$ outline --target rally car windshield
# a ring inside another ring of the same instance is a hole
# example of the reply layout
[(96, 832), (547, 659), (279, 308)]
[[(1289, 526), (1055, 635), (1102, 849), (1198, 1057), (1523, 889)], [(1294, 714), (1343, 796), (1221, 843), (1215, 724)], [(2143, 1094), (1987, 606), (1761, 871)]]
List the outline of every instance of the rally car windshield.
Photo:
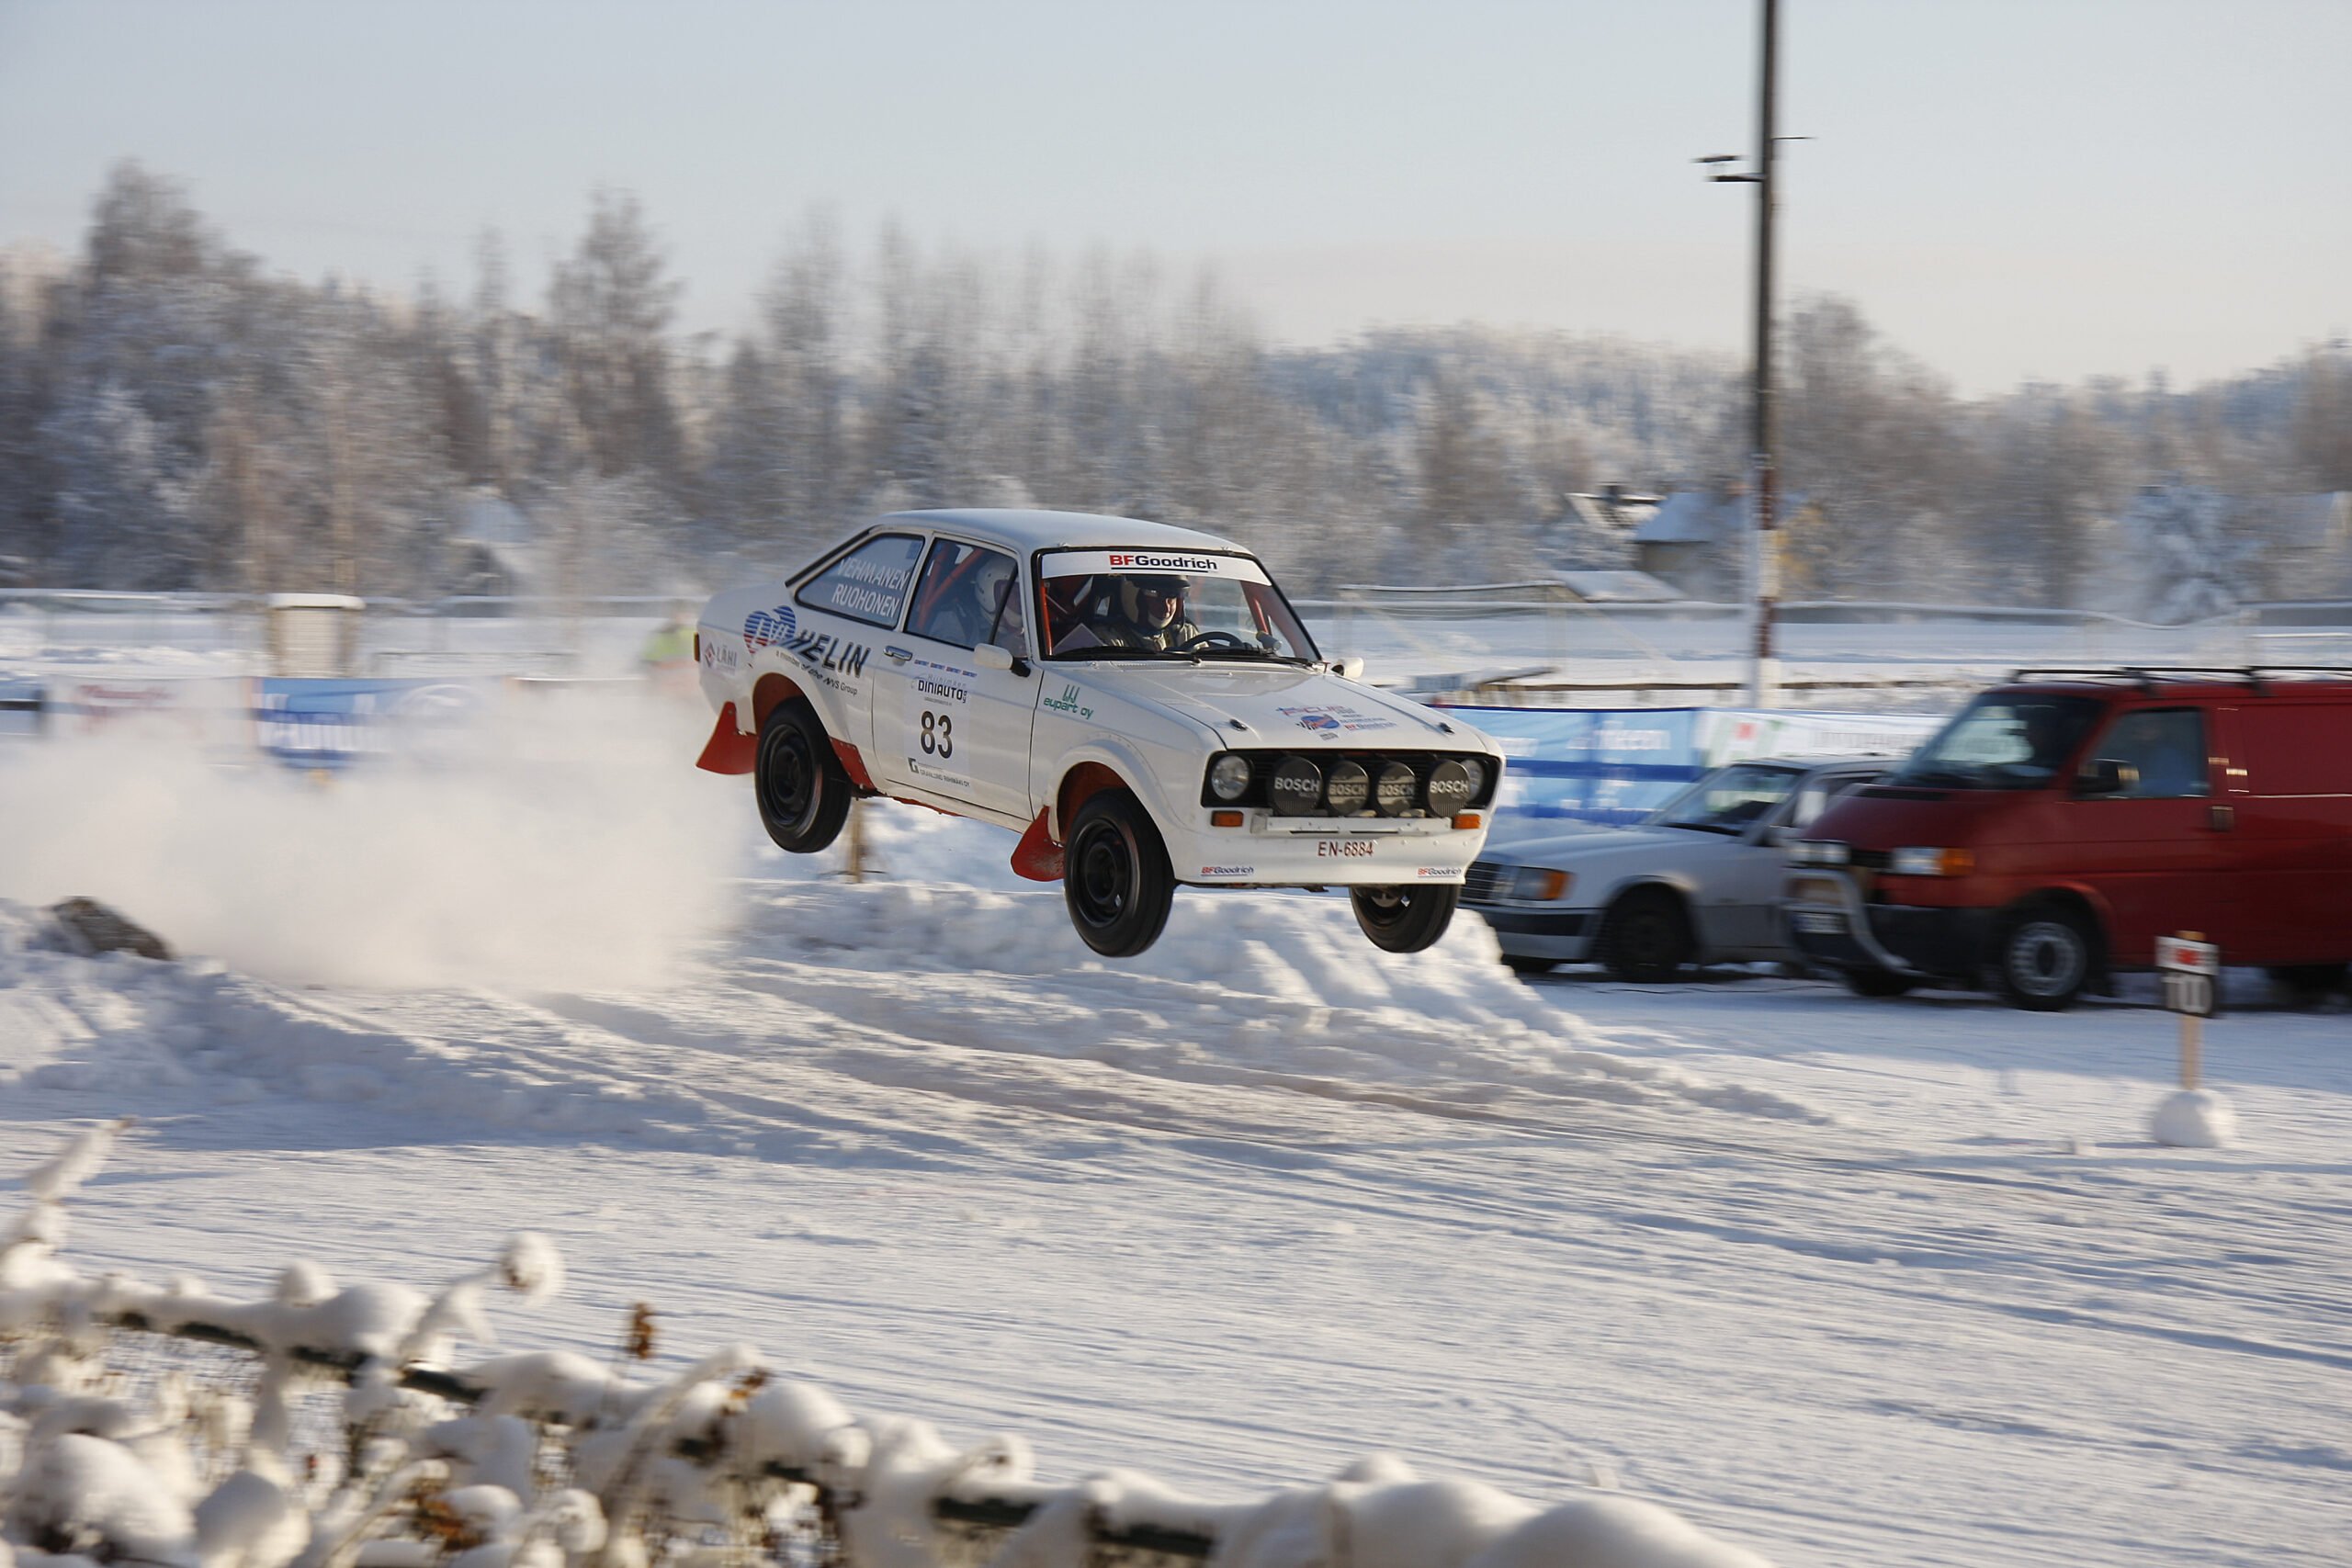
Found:
[(1046, 555), (1040, 578), (1046, 657), (1054, 659), (1159, 659), (1309, 663), (1319, 658), (1315, 646), (1260, 564), (1245, 556), (1187, 552), (1068, 551)]

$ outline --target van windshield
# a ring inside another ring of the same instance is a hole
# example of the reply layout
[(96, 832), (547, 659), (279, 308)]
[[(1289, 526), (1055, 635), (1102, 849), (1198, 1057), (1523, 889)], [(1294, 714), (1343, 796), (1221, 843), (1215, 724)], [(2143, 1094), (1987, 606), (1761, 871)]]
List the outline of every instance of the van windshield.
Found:
[(2105, 707), (2098, 699), (2078, 696), (1987, 693), (1974, 699), (1912, 755), (1885, 784), (1921, 787), (2028, 791), (2043, 787), (2056, 778)]

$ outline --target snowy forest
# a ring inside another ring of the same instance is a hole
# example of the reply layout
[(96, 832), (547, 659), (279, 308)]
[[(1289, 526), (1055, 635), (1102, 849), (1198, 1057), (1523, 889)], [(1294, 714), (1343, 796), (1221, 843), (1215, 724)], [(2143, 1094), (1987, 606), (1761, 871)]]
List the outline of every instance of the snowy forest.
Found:
[[(1469, 583), (1634, 562), (1567, 500), (1613, 484), (1653, 494), (1733, 482), (1745, 463), (1748, 382), (1736, 357), (1592, 336), (1459, 328), (1369, 331), (1340, 347), (1275, 346), (1211, 277), (1178, 278), (1148, 257), (1032, 255), (1009, 263), (922, 245), (896, 227), (860, 240), (811, 213), (774, 256), (752, 329), (733, 338), (681, 332), (657, 221), (626, 193), (596, 192), (576, 243), (540, 287), (514, 277), (498, 236), (484, 235), (468, 285), (300, 282), (232, 247), (173, 181), (126, 163), (98, 193), (81, 254), (44, 266), (17, 251), (0, 284), (0, 584), (122, 590), (320, 591), (422, 597), (477, 588), (460, 544), (485, 497), (510, 503), (542, 547), (548, 593), (694, 592), (742, 570), (784, 567), (860, 517), (905, 506), (1031, 504), (1112, 512), (1209, 527), (1250, 542), (1301, 592), (1352, 582)], [(2352, 350), (2340, 341), (2201, 388), (2113, 378), (1964, 399), (1837, 297), (1792, 301), (1780, 336), (1783, 487), (1805, 505), (1788, 542), (1793, 590), (1812, 596), (2086, 605), (2113, 600), (2113, 559), (2147, 557), (2128, 519), (2150, 493), (2176, 497), (2165, 548), (2201, 562), (2199, 614), (2240, 599), (2352, 592), (2341, 557), (2277, 535), (2298, 503), (2352, 490)]]

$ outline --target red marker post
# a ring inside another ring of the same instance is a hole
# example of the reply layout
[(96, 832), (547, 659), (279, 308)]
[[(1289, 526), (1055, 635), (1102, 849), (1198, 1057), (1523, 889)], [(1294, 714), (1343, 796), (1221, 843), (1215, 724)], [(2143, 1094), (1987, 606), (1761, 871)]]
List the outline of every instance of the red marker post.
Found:
[(2202, 1021), (2218, 1011), (2222, 963), (2219, 946), (2203, 942), (2201, 931), (2156, 938), (2154, 953), (2164, 1007), (2180, 1019), (2180, 1089), (2158, 1106), (2152, 1128), (2158, 1142), (2173, 1146), (2220, 1147), (2232, 1142), (2235, 1131), (2233, 1112), (2218, 1094), (2199, 1089)]

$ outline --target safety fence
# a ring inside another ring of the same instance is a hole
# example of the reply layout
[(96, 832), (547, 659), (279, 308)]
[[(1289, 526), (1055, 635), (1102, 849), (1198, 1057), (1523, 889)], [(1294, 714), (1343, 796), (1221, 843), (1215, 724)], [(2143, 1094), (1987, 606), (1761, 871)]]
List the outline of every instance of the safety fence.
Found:
[(1028, 1445), (1005, 1436), (958, 1448), (918, 1418), (854, 1416), (824, 1389), (789, 1378), (746, 1346), (729, 1347), (657, 1380), (654, 1317), (640, 1306), (607, 1361), (570, 1351), (513, 1353), (458, 1365), (458, 1345), (488, 1340), (483, 1294), (501, 1286), (537, 1300), (561, 1288), (562, 1264), (545, 1239), (526, 1235), (431, 1296), (400, 1286), (338, 1287), (313, 1265), (288, 1267), (266, 1302), (211, 1296), (191, 1280), (156, 1288), (118, 1275), (85, 1276), (57, 1257), (62, 1201), (102, 1161), (116, 1128), (96, 1128), (30, 1176), (31, 1207), (0, 1239), (0, 1560), (33, 1565), (58, 1557), (191, 1568), (707, 1568), (755, 1563), (873, 1568), (1087, 1568), (1209, 1562), (1235, 1568), (1514, 1568), (1571, 1561), (1599, 1568), (1760, 1568), (1760, 1558), (1716, 1540), (1659, 1506), (1605, 1492), (1541, 1509), (1474, 1482), (1421, 1482), (1392, 1458), (1363, 1461), (1334, 1482), (1239, 1503), (1206, 1503), (1125, 1471), (1060, 1486), (1035, 1480)]

